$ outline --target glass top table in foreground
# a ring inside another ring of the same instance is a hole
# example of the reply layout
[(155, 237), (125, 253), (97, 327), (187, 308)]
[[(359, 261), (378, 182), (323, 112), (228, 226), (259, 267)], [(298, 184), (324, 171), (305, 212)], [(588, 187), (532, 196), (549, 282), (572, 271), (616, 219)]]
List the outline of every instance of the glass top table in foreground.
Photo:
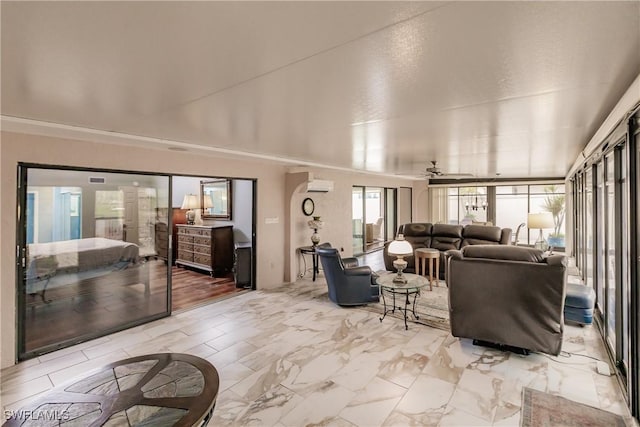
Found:
[[(384, 307), (384, 311), (383, 315), (380, 319), (381, 323), (388, 313), (394, 313), (396, 309), (404, 314), (405, 329), (408, 330), (408, 326), (407, 322), (408, 316), (408, 307), (412, 306), (411, 311), (414, 318), (418, 321), (419, 317), (415, 311), (415, 305), (417, 297), (420, 293), (421, 289), (425, 287), (430, 282), (425, 278), (416, 274), (406, 273), (403, 274), (408, 283), (397, 283), (392, 280), (398, 276), (394, 273), (390, 273), (379, 276), (376, 280), (380, 287)], [(400, 295), (404, 300), (404, 307), (399, 306), (400, 302), (396, 303), (396, 295)], [(392, 296), (392, 303), (388, 309), (385, 294)], [(413, 302), (410, 301), (410, 296), (413, 296)]]
[(213, 411), (219, 390), (219, 376), (213, 365), (204, 359), (192, 355), (176, 353), (161, 353), (135, 357), (115, 362), (90, 372), (83, 378), (75, 379), (44, 394), (28, 405), (7, 415), (11, 416), (3, 426), (50, 426), (54, 425), (95, 426), (203, 426), (207, 424)]

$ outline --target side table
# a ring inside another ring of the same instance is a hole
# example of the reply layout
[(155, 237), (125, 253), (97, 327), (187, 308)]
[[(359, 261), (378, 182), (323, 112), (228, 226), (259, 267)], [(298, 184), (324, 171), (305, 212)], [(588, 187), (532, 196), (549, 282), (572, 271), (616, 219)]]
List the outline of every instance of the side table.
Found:
[(429, 266), (429, 280), (430, 290), (432, 290), (434, 275), (434, 263), (435, 265), (435, 274), (436, 286), (439, 286), (439, 271), (440, 251), (432, 248), (419, 248), (414, 250), (415, 258), (416, 273), (423, 276), (426, 276), (425, 261), (427, 261)]
[[(419, 317), (415, 311), (415, 303), (421, 289), (426, 286), (428, 282), (424, 277), (415, 274), (407, 273), (403, 273), (407, 280), (407, 284), (396, 283), (392, 281), (396, 276), (395, 272), (379, 276), (376, 280), (380, 287), (381, 293), (383, 299), (384, 311), (383, 315), (380, 319), (381, 323), (389, 312), (394, 313), (396, 308), (401, 311), (404, 315), (405, 330), (409, 330), (407, 322), (408, 316), (408, 307), (412, 306), (411, 312), (414, 318), (418, 321)], [(387, 308), (385, 293), (392, 296), (393, 302), (390, 309)], [(404, 308), (396, 304), (396, 295), (401, 295), (404, 299)], [(410, 300), (410, 296), (413, 296), (413, 304)]]
[(307, 270), (306, 265), (306, 261), (304, 261), (304, 255), (312, 255), (312, 281), (316, 281), (317, 274), (319, 274), (319, 263), (318, 256), (315, 249), (315, 246), (305, 246), (297, 248), (305, 264), (305, 268), (302, 273), (298, 274), (301, 279), (305, 275)]

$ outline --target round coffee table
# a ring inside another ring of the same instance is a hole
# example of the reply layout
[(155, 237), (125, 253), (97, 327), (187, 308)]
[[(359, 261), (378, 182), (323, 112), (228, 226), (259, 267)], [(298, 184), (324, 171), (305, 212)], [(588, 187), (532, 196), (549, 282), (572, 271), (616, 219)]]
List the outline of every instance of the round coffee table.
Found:
[(429, 269), (429, 280), (430, 290), (432, 290), (434, 275), (434, 263), (435, 265), (435, 274), (436, 286), (439, 286), (439, 266), (440, 252), (438, 249), (428, 248), (419, 248), (414, 250), (416, 273), (419, 274), (422, 270), (422, 276), (426, 276), (425, 261), (428, 261)]
[[(383, 315), (380, 319), (381, 323), (389, 312), (394, 313), (396, 308), (401, 311), (404, 315), (405, 330), (409, 330), (407, 322), (408, 316), (408, 307), (412, 305), (411, 313), (417, 321), (419, 318), (415, 311), (415, 305), (417, 297), (420, 293), (420, 290), (429, 283), (425, 278), (419, 275), (404, 272), (403, 276), (407, 279), (407, 283), (397, 283), (393, 281), (397, 276), (395, 273), (390, 273), (379, 276), (376, 280), (381, 290), (381, 294), (383, 299), (384, 311)], [(387, 308), (385, 293), (393, 296), (393, 302), (390, 309)], [(396, 295), (400, 295), (404, 297), (404, 308), (396, 304)], [(410, 300), (411, 295), (413, 295), (413, 304)]]
[(119, 361), (90, 372), (84, 377), (52, 389), (30, 404), (14, 412), (3, 426), (21, 426), (27, 421), (28, 426), (72, 425), (93, 426), (128, 426), (139, 425), (160, 426), (202, 426), (207, 424), (214, 409), (219, 387), (219, 376), (213, 365), (207, 361), (193, 355), (174, 353), (161, 353), (135, 357)]

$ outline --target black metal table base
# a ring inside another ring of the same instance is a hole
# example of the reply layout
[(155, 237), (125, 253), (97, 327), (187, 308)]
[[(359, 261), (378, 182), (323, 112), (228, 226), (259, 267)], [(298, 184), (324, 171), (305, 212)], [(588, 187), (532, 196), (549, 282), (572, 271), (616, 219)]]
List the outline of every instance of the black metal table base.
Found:
[[(384, 308), (384, 313), (380, 320), (381, 323), (388, 313), (395, 313), (396, 308), (403, 313), (404, 317), (405, 330), (408, 330), (408, 307), (412, 306), (411, 313), (416, 320), (419, 320), (419, 316), (415, 312), (416, 299), (420, 292), (418, 289), (404, 289), (390, 290), (383, 287), (381, 291)], [(393, 295), (393, 303), (390, 309), (387, 308), (385, 292)], [(404, 308), (396, 304), (396, 293), (405, 297)], [(413, 295), (413, 304), (410, 300), (410, 295)]]
[(304, 255), (312, 255), (312, 281), (315, 281), (319, 273), (319, 259), (318, 255), (315, 251), (315, 246), (310, 246), (308, 247), (304, 247), (298, 248), (299, 251), (305, 266), (303, 272), (298, 274), (300, 278), (304, 277), (307, 271), (306, 264), (306, 260), (304, 259)]

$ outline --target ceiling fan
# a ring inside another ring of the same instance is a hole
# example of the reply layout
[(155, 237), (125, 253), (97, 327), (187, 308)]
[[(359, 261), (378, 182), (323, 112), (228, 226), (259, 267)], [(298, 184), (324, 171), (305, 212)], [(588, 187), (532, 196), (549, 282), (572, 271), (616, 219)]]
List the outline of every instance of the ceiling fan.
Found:
[(437, 161), (433, 160), (431, 162), (432, 165), (426, 168), (424, 175), (428, 178), (443, 179), (454, 179), (469, 178), (475, 175), (467, 173), (459, 174), (450, 174), (442, 171), (442, 169), (437, 166)]

